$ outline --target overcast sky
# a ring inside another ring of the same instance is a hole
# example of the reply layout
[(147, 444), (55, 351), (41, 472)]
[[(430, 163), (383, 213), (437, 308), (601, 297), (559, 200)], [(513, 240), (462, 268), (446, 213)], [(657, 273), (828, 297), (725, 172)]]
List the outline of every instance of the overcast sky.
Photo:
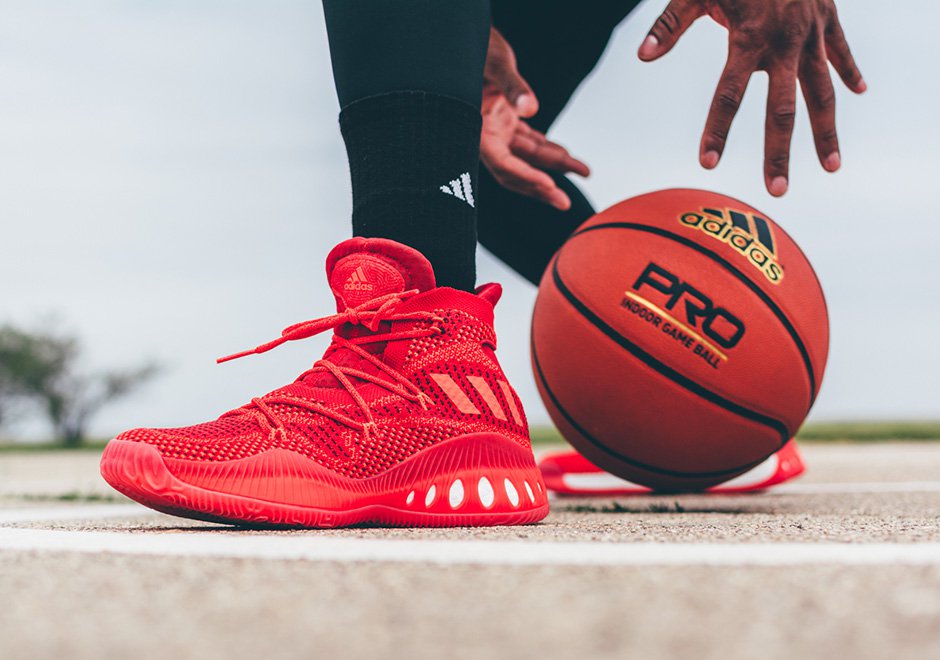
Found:
[[(321, 354), (326, 338), (293, 343), (270, 353), (216, 367), (213, 359), (273, 338), (288, 324), (332, 311), (323, 273), (324, 256), (349, 233), (350, 196), (320, 3), (314, 0), (62, 2), (0, 2), (0, 321), (34, 325), (50, 317), (85, 340), (89, 370), (155, 359), (165, 366), (164, 374), (138, 395), (103, 412), (93, 427), (101, 437), (130, 426), (187, 424), (203, 421), (291, 380)], [(939, 286), (937, 183), (940, 137), (936, 67), (940, 43), (918, 28), (940, 23), (940, 4), (921, 0), (898, 3), (856, 0), (839, 4), (843, 25), (870, 90), (859, 98), (838, 86), (838, 116), (844, 166), (837, 175), (826, 175), (817, 164), (804, 109), (800, 107), (794, 139), (790, 193), (779, 201), (764, 192), (761, 171), (765, 79), (754, 77), (720, 167), (711, 173), (698, 168), (698, 139), (725, 54), (725, 32), (703, 18), (660, 63), (640, 64), (634, 51), (665, 1), (650, 0), (622, 24), (598, 70), (581, 89), (553, 135), (595, 169), (584, 185), (598, 209), (645, 191), (678, 186), (710, 188), (741, 198), (769, 213), (797, 239), (821, 276), (832, 316), (832, 348), (826, 378), (813, 417), (818, 419), (940, 417)], [(530, 373), (526, 335), (535, 290), (481, 251), (480, 281), (502, 280), (507, 292), (497, 312), (501, 359), (535, 423), (547, 421)], [(21, 426), (20, 435), (45, 432)]]

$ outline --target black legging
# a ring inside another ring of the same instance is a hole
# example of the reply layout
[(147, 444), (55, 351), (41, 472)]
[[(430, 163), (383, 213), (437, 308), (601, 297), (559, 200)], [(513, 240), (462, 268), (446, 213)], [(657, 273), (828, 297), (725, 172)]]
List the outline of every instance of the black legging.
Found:
[[(640, 0), (343, 0), (324, 0), (337, 92), (342, 107), (362, 98), (398, 90), (422, 90), (453, 97), (479, 107), (482, 88), (482, 72), (491, 21), (515, 50), (520, 72), (533, 87), (540, 104), (539, 113), (528, 122), (535, 128), (546, 133), (582, 81), (592, 71), (606, 47), (614, 29)], [(594, 209), (575, 184), (561, 174), (552, 176), (573, 202), (566, 213), (503, 188), (481, 167), (477, 201), (479, 242), (529, 281), (537, 283), (549, 260), (574, 229), (594, 213)]]
[(344, 108), (356, 100), (390, 92), (408, 90), (431, 92), (460, 99), (479, 108), (481, 102), (482, 78), (491, 21), (489, 0), (323, 0), (335, 83), (340, 104)]

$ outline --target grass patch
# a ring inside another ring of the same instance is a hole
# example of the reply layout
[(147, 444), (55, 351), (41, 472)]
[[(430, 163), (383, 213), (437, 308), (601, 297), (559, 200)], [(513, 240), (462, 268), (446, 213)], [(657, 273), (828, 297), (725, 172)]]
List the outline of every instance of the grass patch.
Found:
[[(854, 421), (852, 422), (816, 422), (805, 425), (797, 435), (798, 441), (816, 443), (906, 441), (940, 441), (940, 421)], [(564, 440), (555, 428), (542, 426), (530, 429), (533, 443), (538, 445), (563, 444)]]
[(805, 425), (796, 436), (798, 440), (810, 442), (864, 442), (893, 440), (940, 441), (940, 421), (859, 421), (857, 422), (816, 422)]
[(72, 452), (101, 452), (109, 440), (89, 440), (77, 446), (70, 446), (60, 442), (20, 442), (0, 441), (0, 453), (36, 453), (59, 452), (63, 451)]
[(533, 444), (540, 445), (555, 444), (566, 443), (560, 434), (554, 427), (544, 426), (530, 427), (530, 434)]
[(98, 493), (90, 493), (74, 491), (51, 495), (46, 495), (26, 494), (14, 496), (17, 500), (33, 502), (65, 502), (88, 503), (116, 503), (128, 501), (125, 497), (116, 493), (112, 494)]
[[(842, 422), (816, 422), (805, 425), (797, 435), (798, 441), (816, 443), (906, 441), (940, 441), (940, 421), (931, 421), (864, 421)], [(57, 442), (21, 443), (0, 441), (0, 454), (9, 452), (24, 453), (40, 453), (58, 451), (81, 452), (101, 452), (108, 441), (101, 439), (87, 441), (74, 448)], [(550, 426), (537, 426), (530, 429), (533, 445), (565, 444), (564, 440), (556, 429)]]

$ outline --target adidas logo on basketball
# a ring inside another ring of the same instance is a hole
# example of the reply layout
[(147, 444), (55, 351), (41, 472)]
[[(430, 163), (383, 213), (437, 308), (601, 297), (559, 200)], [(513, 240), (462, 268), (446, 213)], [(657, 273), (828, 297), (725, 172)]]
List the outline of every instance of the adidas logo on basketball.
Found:
[(678, 220), (683, 225), (696, 228), (715, 239), (727, 244), (739, 252), (773, 284), (780, 284), (784, 275), (783, 268), (776, 257), (775, 242), (769, 221), (759, 216), (728, 209), (724, 210), (705, 208), (702, 213), (692, 212), (682, 214)]
[(345, 282), (343, 287), (345, 291), (373, 291), (376, 286), (368, 281), (361, 265), (352, 272)]

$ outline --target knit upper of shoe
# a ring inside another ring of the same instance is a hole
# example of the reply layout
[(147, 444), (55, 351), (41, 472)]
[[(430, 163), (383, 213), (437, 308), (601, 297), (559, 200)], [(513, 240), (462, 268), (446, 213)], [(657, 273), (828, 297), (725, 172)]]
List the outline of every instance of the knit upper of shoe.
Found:
[(528, 448), (528, 433), (522, 405), (496, 361), (492, 310), (500, 295), (499, 285), (484, 285), (474, 294), (436, 286), (430, 265), (419, 252), (389, 240), (354, 238), (337, 245), (327, 259), (327, 275), (337, 303), (337, 315), (293, 325), (278, 339), (236, 356), (268, 350), (283, 342), (334, 329), (333, 341), (321, 360), (294, 381), (210, 422), (182, 428), (132, 430), (119, 435), (118, 439), (150, 443), (166, 458), (200, 461), (234, 461), (277, 448), (299, 453), (344, 476), (364, 478), (381, 473), (415, 453), (451, 437), (476, 432), (496, 432)]

